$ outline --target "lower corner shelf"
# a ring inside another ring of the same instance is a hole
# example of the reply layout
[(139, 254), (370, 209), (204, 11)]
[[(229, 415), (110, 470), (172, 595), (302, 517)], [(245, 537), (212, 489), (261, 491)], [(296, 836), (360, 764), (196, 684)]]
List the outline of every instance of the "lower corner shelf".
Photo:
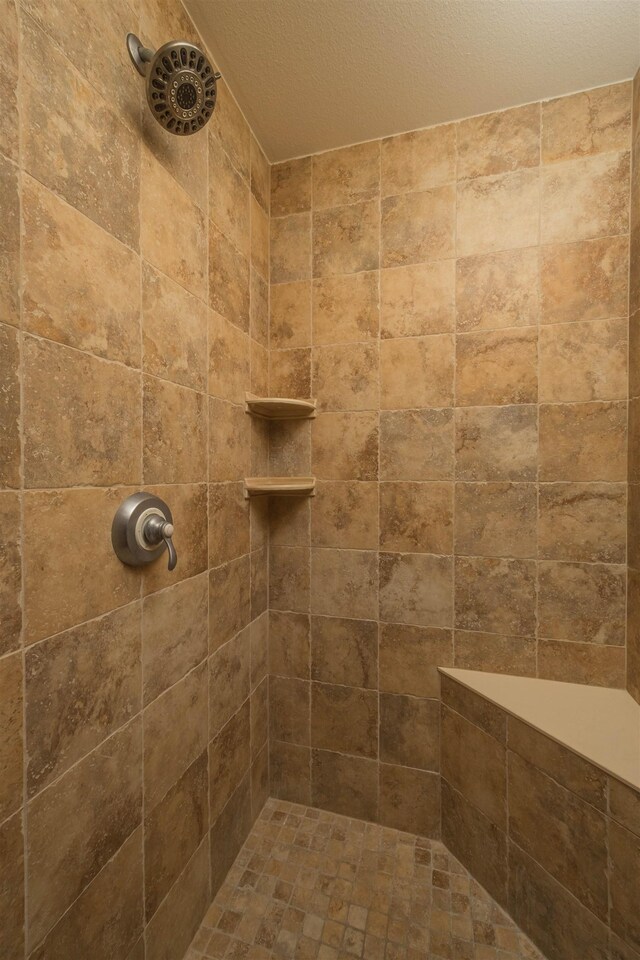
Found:
[(273, 495), (280, 496), (315, 496), (315, 477), (253, 477), (244, 479), (244, 498)]

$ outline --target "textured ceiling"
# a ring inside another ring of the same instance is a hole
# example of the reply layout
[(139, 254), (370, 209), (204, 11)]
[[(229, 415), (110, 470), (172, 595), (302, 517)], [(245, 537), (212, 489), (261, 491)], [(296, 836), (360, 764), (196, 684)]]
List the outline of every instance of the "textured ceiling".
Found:
[(275, 161), (576, 91), (632, 77), (640, 63), (640, 0), (184, 0), (269, 158)]

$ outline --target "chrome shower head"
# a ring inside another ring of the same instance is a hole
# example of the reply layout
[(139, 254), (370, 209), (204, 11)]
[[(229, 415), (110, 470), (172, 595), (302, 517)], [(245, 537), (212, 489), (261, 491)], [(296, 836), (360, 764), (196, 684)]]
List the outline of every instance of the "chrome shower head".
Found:
[(216, 82), (220, 76), (214, 69), (203, 52), (197, 46), (185, 41), (172, 41), (163, 45), (155, 52), (143, 46), (138, 38), (131, 33), (127, 35), (127, 46), (131, 59), (139, 73), (145, 78), (147, 101), (154, 117), (167, 131), (180, 136), (192, 135), (204, 127), (211, 117), (216, 103)]

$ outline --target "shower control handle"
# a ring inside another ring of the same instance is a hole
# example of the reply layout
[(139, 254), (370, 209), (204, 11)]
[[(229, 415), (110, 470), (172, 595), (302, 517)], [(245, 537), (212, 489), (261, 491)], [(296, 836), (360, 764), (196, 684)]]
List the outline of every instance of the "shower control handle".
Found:
[(163, 540), (166, 545), (169, 555), (168, 570), (172, 571), (175, 567), (177, 563), (177, 554), (172, 539), (174, 528), (172, 523), (158, 515), (152, 515), (146, 521), (143, 528), (143, 534), (147, 542), (154, 546), (158, 546)]
[(127, 497), (117, 510), (112, 523), (112, 542), (115, 553), (123, 563), (133, 566), (143, 566), (159, 558), (164, 551), (168, 552), (168, 568), (171, 572), (177, 565), (177, 555), (172, 537), (174, 533), (173, 519), (170, 508), (161, 498), (149, 493), (140, 492)]

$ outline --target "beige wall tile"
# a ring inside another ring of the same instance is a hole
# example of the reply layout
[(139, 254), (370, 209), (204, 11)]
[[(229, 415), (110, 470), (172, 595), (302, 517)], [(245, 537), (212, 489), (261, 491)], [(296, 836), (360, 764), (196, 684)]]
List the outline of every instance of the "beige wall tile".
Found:
[(540, 159), (540, 104), (534, 103), (511, 109), (470, 118), (457, 123), (457, 140), (458, 152), (457, 173), (458, 179), (467, 179), (509, 172), (521, 168), (537, 167)]
[[(265, 501), (268, 509), (269, 537), (269, 545), (302, 546), (310, 546), (310, 510), (311, 498), (303, 498), (273, 497)], [(253, 506), (258, 505), (260, 501), (255, 499)]]
[(445, 185), (420, 192), (385, 198), (382, 203), (381, 238), (381, 267), (390, 267), (451, 258), (454, 254), (455, 216), (456, 197), (455, 186)]
[(613, 822), (610, 826), (609, 840), (612, 865), (611, 880), (611, 926), (621, 937), (635, 949), (640, 949), (640, 927), (635, 908), (638, 895), (638, 868), (640, 864), (640, 840), (618, 825)]
[(23, 741), (23, 674), (22, 659), (19, 653), (0, 659), (0, 717), (2, 721), (2, 735), (0, 739), (0, 820), (5, 820), (21, 808), (23, 803), (23, 757), (25, 752)]
[[(208, 201), (208, 180), (207, 173), (208, 151), (207, 137), (176, 137), (158, 124), (149, 110), (144, 109), (141, 114), (141, 125), (143, 141), (146, 147), (166, 169), (200, 209), (205, 211)], [(120, 0), (120, 4), (125, 13), (124, 17), (125, 23), (117, 34), (118, 48), (118, 60), (121, 56), (121, 40), (122, 32), (126, 33), (130, 25), (130, 13), (126, 0)], [(166, 35), (185, 35), (184, 29), (173, 32), (170, 27), (165, 27), (160, 34), (160, 45)], [(117, 81), (122, 87), (122, 72), (128, 65), (123, 62), (117, 77)], [(134, 125), (138, 123), (138, 107), (132, 117)], [(191, 24), (185, 13), (184, 20)], [(194, 42), (199, 43), (198, 38), (194, 36)], [(169, 5), (164, 4), (165, 12)]]
[(457, 557), (455, 565), (455, 625), (459, 629), (487, 631), (507, 635), (531, 636), (535, 630), (536, 576), (536, 563), (531, 560)]
[(250, 629), (246, 628), (234, 636), (230, 641), (215, 649), (209, 660), (209, 738), (213, 739), (224, 726), (239, 709), (250, 694), (251, 683), (250, 672)]
[(461, 334), (456, 339), (456, 401), (459, 405), (486, 406), (499, 404), (536, 403), (538, 393), (537, 372), (537, 347), (538, 335), (535, 327), (514, 330)]
[[(25, 329), (35, 334), (133, 366), (140, 366), (140, 265), (138, 256), (90, 220), (29, 177), (25, 177), (23, 183), (24, 240), (23, 245), (23, 320)], [(8, 208), (4, 228), (8, 240), (11, 221)], [(0, 308), (0, 319), (5, 311)]]
[[(141, 622), (140, 605), (136, 603), (34, 645), (27, 651), (25, 663), (27, 774), (27, 795), (33, 796), (135, 716), (141, 708)], [(74, 703), (74, 710), (69, 710), (69, 702)]]
[(338, 617), (345, 616), (361, 619), (377, 619), (378, 608), (377, 553), (366, 551), (311, 548), (311, 588), (310, 592), (312, 613)]
[(269, 285), (255, 269), (250, 271), (250, 333), (252, 338), (264, 348), (268, 348), (269, 342)]
[(385, 269), (380, 272), (381, 322), (381, 336), (385, 338), (417, 336), (442, 333), (452, 330), (454, 325), (455, 277), (455, 260), (442, 260), (426, 263)]
[(217, 138), (213, 136), (209, 140), (209, 187), (208, 208), (210, 218), (224, 235), (246, 258), (250, 254), (250, 192), (246, 182), (234, 166)]
[(380, 187), (380, 142), (376, 140), (318, 154), (312, 157), (313, 206), (315, 210), (330, 207), (335, 207), (374, 199), (378, 196)]
[(538, 527), (539, 557), (546, 559), (569, 560), (591, 562), (625, 563), (626, 554), (626, 485), (622, 483), (560, 483), (539, 485), (539, 523)]
[(537, 476), (537, 407), (529, 405), (487, 408), (462, 408), (456, 410), (456, 475), (459, 480), (511, 480), (518, 481), (535, 480)]
[(311, 620), (311, 676), (313, 680), (329, 684), (337, 684), (365, 688), (376, 688), (378, 675), (378, 624), (374, 621), (370, 621), (314, 616)]
[(248, 553), (250, 549), (249, 503), (244, 496), (242, 482), (234, 483), (217, 483), (209, 485), (209, 566), (215, 567)]
[(269, 353), (267, 349), (252, 339), (250, 347), (251, 379), (251, 392), (260, 396), (267, 396), (269, 392)]
[(597, 481), (620, 481), (626, 478), (626, 404), (622, 402), (593, 403), (542, 405), (540, 409), (540, 479), (546, 481), (560, 480)]
[(310, 679), (310, 626), (309, 615), (269, 610), (269, 673), (280, 676)]
[(314, 474), (323, 479), (350, 480), (376, 480), (378, 475), (378, 416), (371, 412), (356, 412), (352, 413), (328, 413), (320, 414), (313, 424), (312, 470)]
[(459, 257), (532, 246), (538, 242), (539, 220), (539, 178), (537, 169), (526, 169), (490, 177), (485, 177), (460, 183), (457, 192), (457, 253)]
[[(258, 778), (260, 794), (269, 790), (268, 752), (269, 722), (268, 723), (269, 695), (268, 689), (269, 681), (266, 676), (252, 694), (250, 700), (250, 746), (252, 762), (252, 778)], [(254, 789), (254, 780), (252, 779), (252, 805), (258, 800), (258, 810), (261, 810), (269, 794), (262, 797), (256, 795)]]
[(303, 213), (271, 219), (270, 246), (271, 282), (274, 284), (306, 279), (311, 276), (311, 219), (309, 214)]
[(349, 481), (318, 481), (316, 496), (311, 502), (311, 543), (315, 546), (360, 549), (378, 549), (378, 484), (371, 482)]
[(169, 571), (165, 555), (157, 562), (149, 565), (142, 571), (143, 593), (147, 594), (201, 573), (207, 567), (207, 525), (205, 521), (207, 510), (207, 484), (198, 484), (160, 485), (149, 487), (149, 492), (153, 493), (168, 503), (172, 512), (175, 531), (173, 538), (178, 557), (178, 564), (173, 571)]
[(249, 339), (245, 333), (214, 310), (209, 312), (209, 380), (208, 389), (210, 394), (238, 404), (244, 402), (246, 392), (250, 387), (250, 348)]
[(272, 740), (270, 741), (269, 756), (272, 796), (307, 804), (311, 804), (311, 752), (309, 747)]
[(317, 347), (313, 349), (312, 360), (313, 368), (311, 393), (317, 398), (321, 410), (356, 410), (377, 409), (379, 401), (379, 354), (377, 344), (365, 343), (363, 344), (346, 344)]
[(0, 543), (0, 654), (3, 655), (19, 647), (22, 624), (22, 608), (21, 593), (22, 575), (21, 552), (21, 501), (17, 492), (0, 492), (0, 523), (3, 533)]
[(250, 273), (249, 262), (217, 228), (214, 224), (209, 223), (209, 303), (213, 309), (248, 334), (250, 326)]
[(18, 187), (18, 169), (4, 157), (0, 155), (0, 206), (3, 212), (2, 228), (0, 232), (0, 320), (17, 326), (20, 322), (19, 300), (20, 248), (20, 203)]
[(439, 777), (434, 773), (387, 764), (380, 764), (379, 801), (379, 818), (382, 823), (393, 828), (411, 832), (428, 837), (438, 837), (440, 833), (440, 790)]
[(623, 688), (625, 684), (625, 663), (624, 648), (620, 646), (597, 645), (591, 642), (581, 642), (558, 640), (549, 640), (541, 638), (538, 641), (538, 677), (564, 682), (583, 683), (598, 686)]
[(541, 248), (541, 323), (557, 323), (625, 317), (627, 310), (628, 263), (628, 242), (625, 236), (582, 241), (575, 243), (552, 244)]
[(207, 329), (209, 322), (209, 312), (206, 305), (144, 262), (142, 274), (142, 306), (143, 368), (146, 373), (201, 391), (207, 389)]
[(627, 320), (619, 319), (545, 326), (541, 328), (539, 351), (540, 360), (539, 375), (540, 401), (545, 402), (573, 402), (595, 400), (621, 400), (627, 397), (627, 355), (628, 349)]
[(456, 129), (454, 124), (448, 124), (407, 133), (385, 139), (381, 141), (382, 151), (381, 161), (382, 167), (382, 195), (386, 196), (419, 191), (449, 183), (455, 179), (456, 155)]
[(145, 936), (147, 960), (162, 960), (170, 950), (176, 957), (187, 949), (196, 932), (210, 901), (209, 870), (209, 843), (205, 838), (187, 864), (149, 924)]
[(380, 761), (426, 770), (438, 771), (440, 763), (440, 705), (437, 699), (424, 699), (411, 696), (382, 693), (380, 697)]
[(456, 483), (455, 488), (455, 551), (457, 555), (536, 558), (537, 546), (537, 486), (531, 483), (489, 482), (485, 483)]
[(541, 239), (542, 243), (569, 242), (624, 233), (628, 228), (629, 153), (620, 152), (603, 154), (572, 160), (542, 168), (541, 221)]
[(379, 651), (379, 685), (381, 691), (418, 697), (438, 698), (440, 689), (439, 666), (451, 665), (453, 661), (453, 639), (451, 630), (406, 625), (401, 623), (381, 623), (380, 628)]
[(626, 149), (629, 144), (631, 129), (631, 82), (625, 82), (593, 89), (542, 103), (542, 163), (552, 163), (604, 152)]
[(310, 735), (310, 682), (297, 679), (273, 676), (269, 679), (270, 691), (270, 731), (271, 737), (277, 740), (308, 746)]
[[(283, 476), (306, 475), (311, 473), (311, 440), (310, 421), (291, 421), (273, 422), (269, 424), (268, 435), (269, 451), (267, 461), (272, 475)], [(314, 427), (318, 421), (313, 420)], [(357, 413), (349, 416), (358, 416)]]
[(237, 170), (247, 179), (250, 166), (250, 143), (251, 131), (227, 85), (223, 79), (218, 85), (217, 89), (218, 93), (215, 110), (209, 126), (210, 140), (213, 136), (218, 138)]
[(419, 554), (404, 554), (382, 553), (380, 557), (380, 619), (394, 623), (400, 622), (433, 627), (450, 627), (452, 623), (452, 587), (453, 567), (451, 558)]
[(532, 247), (527, 249), (502, 251), (497, 253), (461, 258), (456, 261), (456, 324), (458, 333), (538, 324), (539, 315), (539, 248)]
[(539, 565), (539, 591), (538, 628), (540, 636), (552, 639), (578, 641), (602, 644), (623, 645), (625, 628), (625, 568), (620, 565), (565, 563), (550, 561), (541, 561)]
[(311, 285), (309, 281), (296, 281), (298, 282), (276, 284), (271, 287), (270, 344), (271, 349), (293, 348), (307, 347), (311, 345)]
[(442, 784), (442, 838), (448, 849), (471, 871), (473, 875), (500, 904), (506, 904), (507, 880), (507, 835), (487, 818), (461, 794), (452, 788), (444, 778)]
[(243, 705), (224, 726), (220, 732), (209, 744), (209, 797), (211, 822), (215, 822), (229, 799), (245, 775), (250, 763), (250, 703), (247, 699)]
[(245, 556), (214, 569), (209, 572), (209, 649), (211, 654), (221, 646), (236, 636), (250, 621), (250, 558)]
[(270, 233), (269, 218), (257, 201), (252, 196), (251, 201), (251, 262), (253, 269), (259, 272), (266, 281), (269, 276), (270, 262), (269, 253)]
[[(30, 643), (97, 616), (136, 598), (140, 590), (140, 573), (133, 568), (124, 565), (114, 557), (110, 534), (113, 516), (123, 499), (135, 490), (118, 488), (110, 490), (81, 489), (26, 493), (24, 500), (24, 570), (25, 638)], [(87, 538), (87, 530), (95, 531), (97, 535)]]
[(264, 211), (268, 214), (270, 209), (270, 164), (255, 137), (251, 134), (250, 155), (250, 184), (252, 193)]
[[(372, 271), (342, 276), (318, 278), (313, 281), (312, 294), (313, 328), (313, 345), (369, 340), (377, 338), (379, 323), (379, 297), (378, 293), (379, 277), (377, 271)], [(274, 287), (273, 290), (277, 295), (278, 287)]]
[(536, 656), (537, 642), (535, 637), (507, 637), (496, 634), (471, 631), (455, 630), (455, 666), (462, 669), (479, 670), (497, 673), (513, 674), (532, 677), (536, 675)]
[(375, 270), (379, 267), (380, 219), (379, 204), (377, 199), (347, 206), (335, 207), (329, 210), (313, 212), (313, 277), (325, 277)]
[(312, 803), (316, 806), (349, 816), (372, 820), (377, 819), (378, 805), (378, 766), (374, 761), (362, 758), (345, 757), (340, 754), (322, 750), (313, 750), (312, 755), (312, 786), (311, 797)]
[(18, 488), (20, 484), (21, 466), (20, 418), (21, 401), (20, 396), (20, 376), (21, 370), (19, 336), (15, 329), (5, 324), (0, 324), (0, 376), (3, 386), (0, 396), (0, 487)]
[(207, 425), (206, 396), (186, 388), (151, 377), (144, 377), (143, 418), (143, 464), (145, 483), (190, 483), (204, 481), (207, 477), (206, 453)]
[(269, 570), (270, 602), (272, 609), (305, 612), (309, 610), (310, 587), (309, 552), (308, 547), (272, 546), (270, 550)]
[(19, 28), (16, 4), (13, 0), (3, 0), (2, 7), (2, 27), (0, 33), (3, 48), (5, 52), (8, 81), (6, 91), (6, 123), (0, 135), (0, 153), (16, 161), (18, 157), (19, 131), (18, 98), (17, 82), (18, 74)]
[(274, 164), (271, 169), (271, 217), (279, 217), (311, 210), (311, 175), (312, 157), (305, 157)]
[(471, 722), (474, 726), (478, 727), (500, 743), (506, 746), (507, 740), (507, 716), (502, 709), (479, 694), (472, 691), (447, 675), (441, 675), (441, 686), (442, 700), (445, 705)]
[(311, 396), (311, 363), (312, 357), (310, 348), (271, 351), (269, 358), (269, 391), (271, 396), (288, 397), (307, 399)]
[(499, 828), (507, 829), (507, 776), (506, 753), (504, 746), (484, 731), (444, 705), (442, 709), (441, 750), (441, 769), (444, 779)]
[(380, 349), (380, 400), (382, 409), (394, 409), (450, 406), (453, 400), (454, 344), (452, 336), (444, 334), (429, 337), (383, 340)]
[(454, 419), (452, 409), (437, 410), (383, 411), (380, 416), (380, 467), (382, 480), (442, 480), (452, 478), (454, 469)]
[(453, 551), (453, 483), (447, 482), (414, 483), (405, 482), (385, 482), (380, 485), (380, 548), (386, 551), (423, 553), (450, 555)]
[(311, 748), (330, 749), (343, 753), (364, 757), (377, 758), (378, 750), (378, 695), (376, 691), (358, 689), (353, 687), (313, 682), (311, 686)]

